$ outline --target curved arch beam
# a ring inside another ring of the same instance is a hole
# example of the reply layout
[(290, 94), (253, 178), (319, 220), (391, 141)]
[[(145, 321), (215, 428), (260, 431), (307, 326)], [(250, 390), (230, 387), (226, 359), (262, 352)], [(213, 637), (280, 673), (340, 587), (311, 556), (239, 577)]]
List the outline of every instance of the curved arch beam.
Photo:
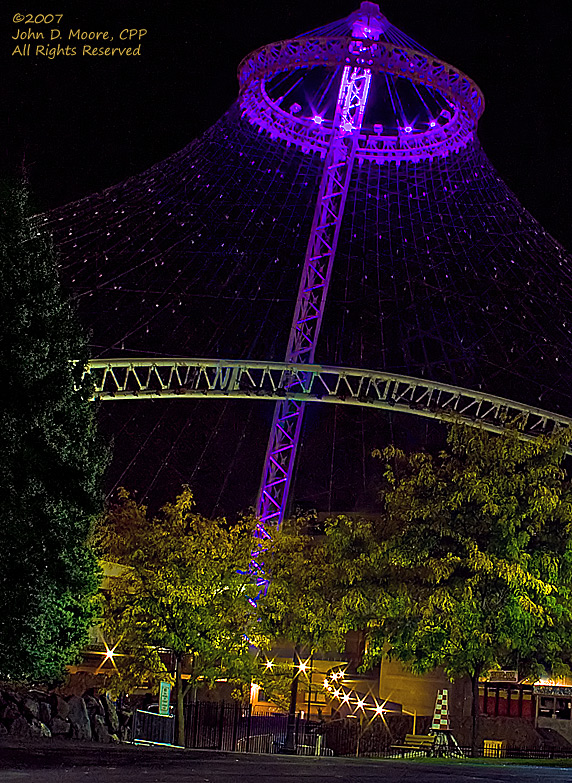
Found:
[[(184, 358), (134, 358), (91, 360), (85, 371), (93, 377), (95, 389), (94, 399), (103, 401), (118, 400), (205, 398), (226, 398), (272, 400), (288, 398), (300, 401), (355, 405), (438, 419), (447, 422), (458, 421), (497, 433), (502, 432), (507, 422), (519, 417), (523, 424), (522, 437), (529, 438), (564, 427), (572, 427), (572, 419), (508, 399), (442, 383), (406, 376), (363, 369), (273, 362)], [(287, 393), (285, 384), (297, 390)], [(294, 377), (298, 382), (292, 387)]]

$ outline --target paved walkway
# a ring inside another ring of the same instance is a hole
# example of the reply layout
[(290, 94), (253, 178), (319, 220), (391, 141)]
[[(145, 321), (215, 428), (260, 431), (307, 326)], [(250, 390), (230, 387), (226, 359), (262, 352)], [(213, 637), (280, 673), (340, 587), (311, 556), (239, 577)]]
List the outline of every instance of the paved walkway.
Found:
[(486, 781), (493, 783), (544, 783), (572, 781), (572, 769), (525, 766), (487, 766), (395, 761), (339, 758), (311, 758), (177, 750), (127, 746), (99, 746), (93, 743), (60, 742), (47, 740), (27, 744), (0, 739), (0, 783), (278, 783), (387, 783), (462, 783)]

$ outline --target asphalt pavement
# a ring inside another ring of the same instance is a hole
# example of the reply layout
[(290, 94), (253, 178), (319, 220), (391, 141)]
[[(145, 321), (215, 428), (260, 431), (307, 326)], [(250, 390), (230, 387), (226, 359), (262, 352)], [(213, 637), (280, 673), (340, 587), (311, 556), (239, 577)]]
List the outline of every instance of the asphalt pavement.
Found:
[(0, 783), (299, 783), (474, 783), (484, 782), (497, 783), (527, 783), (572, 782), (572, 768), (502, 765), (495, 766), (473, 765), (468, 762), (457, 763), (337, 758), (312, 758), (167, 749), (129, 746), (99, 746), (91, 743), (43, 741), (19, 742), (2, 739), (0, 743)]

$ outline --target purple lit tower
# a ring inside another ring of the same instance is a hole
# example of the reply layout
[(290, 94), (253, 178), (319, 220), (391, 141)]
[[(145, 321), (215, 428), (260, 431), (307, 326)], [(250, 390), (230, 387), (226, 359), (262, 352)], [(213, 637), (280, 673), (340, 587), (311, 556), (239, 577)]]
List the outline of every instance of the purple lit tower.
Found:
[(143, 174), (56, 212), (47, 219), (61, 249), (64, 275), (74, 291), (82, 317), (92, 330), (94, 369), (101, 394), (103, 423), (116, 440), (112, 480), (162, 502), (185, 481), (194, 487), (205, 513), (231, 512), (258, 502), (261, 533), (281, 520), (290, 502), (325, 511), (368, 507), (376, 494), (369, 453), (391, 439), (406, 446), (437, 445), (452, 414), (498, 431), (508, 416), (520, 414), (530, 435), (569, 422), (572, 415), (572, 260), (510, 193), (481, 150), (475, 133), (485, 100), (470, 78), (438, 59), (393, 26), (373, 3), (366, 2), (347, 18), (293, 39), (264, 46), (239, 65), (239, 100), (201, 138)]

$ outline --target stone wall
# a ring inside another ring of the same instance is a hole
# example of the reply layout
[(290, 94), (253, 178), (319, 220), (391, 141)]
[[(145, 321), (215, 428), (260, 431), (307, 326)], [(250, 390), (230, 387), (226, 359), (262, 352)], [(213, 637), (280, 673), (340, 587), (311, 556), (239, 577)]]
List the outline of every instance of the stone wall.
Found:
[(22, 737), (54, 737), (96, 741), (104, 743), (130, 741), (132, 711), (128, 709), (118, 709), (115, 702), (105, 695), (97, 696), (87, 693), (82, 697), (75, 695), (63, 697), (55, 693), (50, 693), (37, 690), (21, 691), (0, 688), (0, 736), (7, 735)]

